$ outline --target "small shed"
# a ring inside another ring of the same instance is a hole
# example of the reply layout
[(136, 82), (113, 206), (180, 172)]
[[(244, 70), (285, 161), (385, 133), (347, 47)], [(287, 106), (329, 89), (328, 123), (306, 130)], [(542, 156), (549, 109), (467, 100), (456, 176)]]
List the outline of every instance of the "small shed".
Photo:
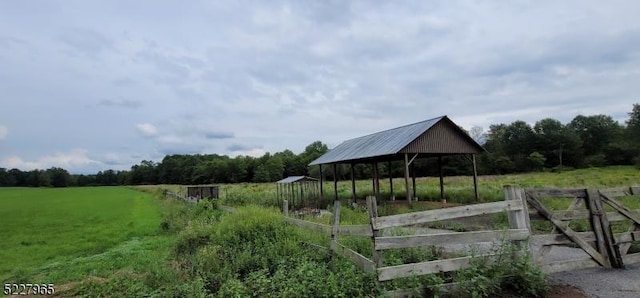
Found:
[(287, 200), (289, 203), (289, 207), (293, 209), (305, 207), (307, 205), (311, 202), (318, 199), (320, 196), (320, 189), (319, 180), (308, 176), (290, 176), (276, 182), (276, 193), (279, 201)]
[(194, 198), (199, 201), (201, 199), (215, 199), (219, 198), (219, 186), (213, 185), (196, 185), (192, 186), (187, 186), (187, 197)]

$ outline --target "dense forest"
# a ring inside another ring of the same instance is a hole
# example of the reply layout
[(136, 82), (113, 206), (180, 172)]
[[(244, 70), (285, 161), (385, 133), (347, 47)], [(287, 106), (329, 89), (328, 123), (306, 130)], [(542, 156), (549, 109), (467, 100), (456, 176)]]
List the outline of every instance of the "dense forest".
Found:
[[(480, 155), (478, 159), (478, 170), (480, 174), (504, 174), (509, 173), (618, 165), (640, 165), (640, 104), (634, 104), (628, 118), (623, 125), (606, 115), (577, 116), (566, 125), (555, 119), (547, 118), (537, 121), (533, 126), (523, 121), (491, 125), (486, 133), (476, 127), (470, 130), (470, 135), (484, 146), (488, 152)], [(328, 147), (319, 140), (310, 144), (299, 155), (287, 150), (273, 154), (267, 153), (260, 157), (240, 156), (232, 158), (225, 155), (210, 154), (184, 155), (169, 155), (159, 162), (145, 160), (126, 171), (105, 170), (92, 175), (72, 175), (65, 169), (54, 167), (49, 169), (25, 171), (0, 168), (0, 186), (51, 186), (56, 187), (102, 185), (238, 183), (243, 182), (272, 182), (291, 175), (307, 175), (319, 177), (318, 167), (308, 167), (308, 163), (328, 151)], [(465, 175), (471, 173), (471, 164), (463, 155), (443, 158), (443, 170), (445, 175)], [(423, 158), (416, 161), (413, 169), (417, 176), (438, 175), (437, 158)], [(389, 164), (381, 164), (381, 173), (388, 173), (389, 165), (392, 174), (396, 177), (403, 176), (402, 161)], [(355, 167), (356, 178), (370, 178), (370, 166), (360, 164)], [(339, 168), (337, 173), (339, 179), (346, 179), (350, 176), (347, 168)], [(333, 179), (333, 173), (329, 168), (322, 172), (327, 179)]]

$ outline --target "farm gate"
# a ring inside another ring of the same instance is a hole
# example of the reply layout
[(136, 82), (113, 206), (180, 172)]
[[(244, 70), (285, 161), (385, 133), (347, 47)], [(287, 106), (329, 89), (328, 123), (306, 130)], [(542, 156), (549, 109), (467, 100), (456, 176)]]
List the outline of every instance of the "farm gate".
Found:
[[(593, 267), (620, 268), (627, 264), (640, 262), (640, 252), (630, 250), (633, 243), (640, 244), (640, 213), (625, 206), (624, 202), (630, 203), (634, 200), (639, 200), (638, 196), (632, 196), (640, 193), (640, 188), (631, 187), (629, 188), (603, 189), (515, 189), (516, 195), (525, 197), (531, 208), (530, 218), (533, 225), (532, 236), (530, 242), (534, 258), (543, 271), (547, 273)], [(546, 223), (551, 225), (552, 231), (542, 234), (537, 231)], [(550, 252), (554, 249), (567, 251), (559, 257)], [(559, 206), (568, 206), (566, 210), (557, 210)]]

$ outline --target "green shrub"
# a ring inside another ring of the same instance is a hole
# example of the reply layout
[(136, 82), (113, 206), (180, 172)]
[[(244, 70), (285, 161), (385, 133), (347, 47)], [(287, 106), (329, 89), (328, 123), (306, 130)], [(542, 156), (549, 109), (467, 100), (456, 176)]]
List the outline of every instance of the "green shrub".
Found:
[(502, 291), (509, 290), (514, 291), (516, 294), (529, 297), (536, 297), (545, 296), (549, 289), (546, 275), (535, 266), (528, 251), (521, 245), (512, 243), (508, 241), (504, 241), (493, 249), (492, 253), (499, 256), (491, 263), (487, 257), (474, 257), (471, 261), (471, 266), (457, 272), (454, 277), (454, 281), (459, 283), (460, 290), (462, 295), (472, 297), (489, 297), (498, 296)]

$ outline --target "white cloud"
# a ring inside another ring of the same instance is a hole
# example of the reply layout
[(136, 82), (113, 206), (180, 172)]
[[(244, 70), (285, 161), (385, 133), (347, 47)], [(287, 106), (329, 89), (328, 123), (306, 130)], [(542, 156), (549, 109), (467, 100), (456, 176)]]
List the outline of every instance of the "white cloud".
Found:
[(141, 124), (137, 124), (136, 127), (139, 133), (145, 137), (154, 137), (158, 135), (158, 131), (156, 127), (153, 125), (149, 123), (143, 123)]
[(99, 169), (103, 164), (102, 162), (95, 160), (88, 156), (87, 150), (78, 148), (67, 152), (43, 156), (34, 160), (25, 160), (20, 157), (15, 155), (9, 156), (3, 159), (2, 162), (3, 167), (10, 168), (17, 168), (23, 170), (46, 169), (53, 167), (60, 167), (68, 170), (72, 172), (89, 168), (90, 169)]
[(6, 138), (9, 132), (7, 127), (2, 125), (0, 125), (0, 140), (2, 140)]

